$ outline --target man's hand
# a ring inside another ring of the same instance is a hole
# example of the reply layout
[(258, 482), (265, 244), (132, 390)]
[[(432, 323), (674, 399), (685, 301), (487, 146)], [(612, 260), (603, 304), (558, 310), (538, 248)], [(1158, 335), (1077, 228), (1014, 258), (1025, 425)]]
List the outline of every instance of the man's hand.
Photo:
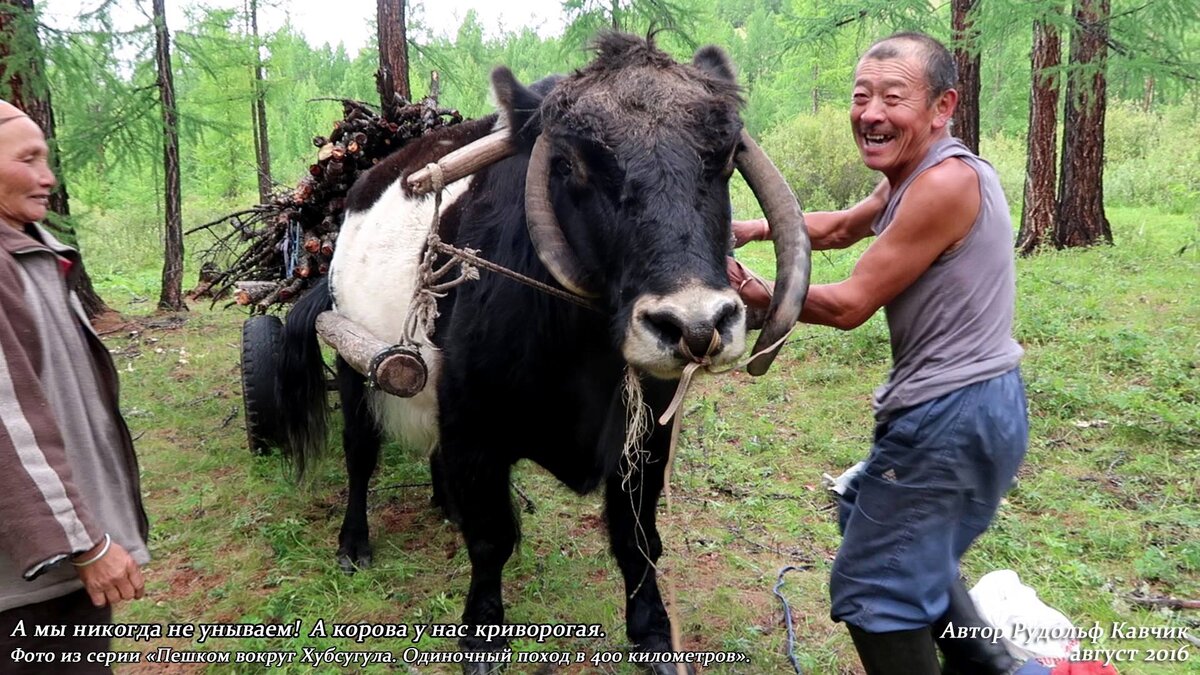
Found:
[(765, 219), (755, 219), (753, 220), (740, 221), (736, 220), (732, 221), (732, 228), (735, 248), (739, 248), (751, 241), (762, 241), (771, 239), (771, 234), (768, 223)]
[[(115, 606), (119, 601), (144, 597), (144, 581), (139, 566), (125, 549), (114, 541), (106, 554), (94, 563), (78, 568), (78, 573), (95, 607)], [(101, 543), (91, 550), (77, 556), (77, 560), (92, 560), (103, 548)]]
[(731, 257), (726, 257), (727, 275), (731, 285), (739, 295), (746, 306), (749, 329), (760, 329), (762, 325), (762, 320), (771, 303), (773, 291), (773, 284), (759, 277), (735, 259)]

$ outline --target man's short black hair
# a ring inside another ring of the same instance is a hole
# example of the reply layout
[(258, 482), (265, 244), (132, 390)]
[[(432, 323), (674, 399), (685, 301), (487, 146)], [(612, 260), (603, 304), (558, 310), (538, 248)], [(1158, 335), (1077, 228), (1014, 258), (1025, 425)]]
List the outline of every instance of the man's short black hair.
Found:
[(908, 31), (896, 33), (880, 40), (873, 44), (864, 55), (863, 59), (889, 60), (915, 54), (923, 61), (925, 78), (930, 89), (928, 99), (931, 104), (946, 91), (956, 86), (958, 77), (957, 67), (953, 56), (941, 42), (923, 33)]

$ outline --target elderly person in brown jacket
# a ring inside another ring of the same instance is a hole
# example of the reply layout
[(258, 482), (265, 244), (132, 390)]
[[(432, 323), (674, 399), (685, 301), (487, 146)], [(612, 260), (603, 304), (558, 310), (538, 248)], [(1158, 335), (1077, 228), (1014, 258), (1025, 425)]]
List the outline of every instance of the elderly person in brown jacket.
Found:
[[(78, 254), (36, 224), (46, 215), (48, 195), (57, 183), (47, 164), (48, 148), (41, 129), (19, 109), (0, 100), (0, 522), (0, 673), (47, 671), (46, 664), (19, 658), (23, 652), (55, 652), (54, 672), (108, 672), (88, 655), (109, 649), (109, 640), (93, 629), (76, 638), (74, 625), (111, 624), (113, 604), (142, 596), (144, 584), (140, 566), (148, 562), (147, 521), (141, 501), (137, 463), (128, 429), (118, 409), (117, 373), (106, 348), (91, 329), (73, 289), (78, 276)], [(46, 625), (65, 626), (63, 637), (47, 637)]]

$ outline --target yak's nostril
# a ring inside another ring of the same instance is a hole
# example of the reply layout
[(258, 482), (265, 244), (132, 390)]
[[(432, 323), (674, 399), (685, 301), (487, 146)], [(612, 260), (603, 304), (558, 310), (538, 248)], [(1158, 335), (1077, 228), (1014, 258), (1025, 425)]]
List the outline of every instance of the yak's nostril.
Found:
[(719, 307), (715, 317), (714, 323), (715, 327), (719, 334), (731, 334), (742, 317), (741, 317), (743, 309), (741, 303), (730, 300)]
[(699, 316), (684, 316), (685, 312), (680, 312), (674, 309), (662, 308), (644, 313), (642, 318), (648, 330), (666, 346), (677, 349), (681, 356), (689, 360), (697, 360), (720, 353), (725, 346), (722, 334), (732, 335), (744, 312), (740, 304), (730, 299), (722, 302)]
[(687, 320), (673, 312), (661, 310), (647, 313), (644, 318), (647, 327), (664, 345), (677, 350), (682, 357), (688, 360), (695, 360), (720, 352), (721, 340), (710, 319)]
[(683, 321), (672, 312), (660, 310), (646, 313), (643, 317), (644, 322), (655, 336), (667, 345), (674, 345), (679, 343), (684, 334)]

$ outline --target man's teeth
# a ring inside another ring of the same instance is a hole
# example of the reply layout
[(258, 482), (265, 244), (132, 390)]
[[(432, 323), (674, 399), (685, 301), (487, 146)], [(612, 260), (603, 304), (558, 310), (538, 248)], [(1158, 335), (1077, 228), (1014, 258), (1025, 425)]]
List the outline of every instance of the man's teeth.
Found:
[(881, 144), (885, 143), (891, 139), (891, 136), (876, 134), (864, 134), (864, 139), (867, 143), (876, 144)]

